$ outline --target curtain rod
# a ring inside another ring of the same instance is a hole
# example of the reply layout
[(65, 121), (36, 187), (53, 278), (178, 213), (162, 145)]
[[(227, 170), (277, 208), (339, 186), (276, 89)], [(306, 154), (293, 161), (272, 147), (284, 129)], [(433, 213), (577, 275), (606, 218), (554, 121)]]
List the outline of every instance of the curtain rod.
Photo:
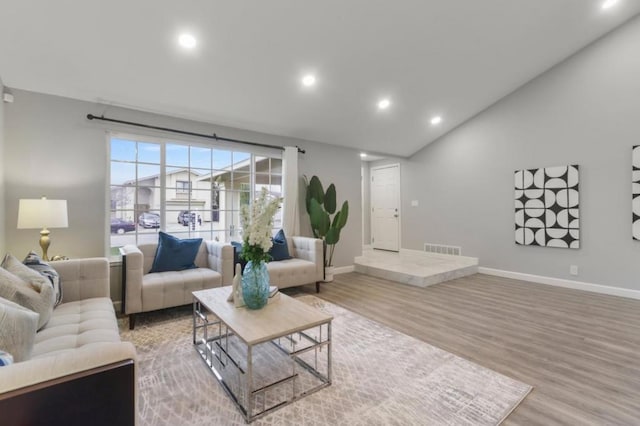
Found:
[[(182, 130), (163, 127), (134, 122), (108, 118), (104, 117), (104, 115), (100, 116), (96, 116), (92, 114), (87, 114), (87, 120), (100, 120), (146, 128), (181, 134), (206, 138), (222, 141), (230, 142), (275, 149), (284, 150), (284, 147), (241, 140), (221, 137), (214, 133), (212, 135), (186, 131)], [(296, 146), (298, 152), (303, 154), (307, 151)]]

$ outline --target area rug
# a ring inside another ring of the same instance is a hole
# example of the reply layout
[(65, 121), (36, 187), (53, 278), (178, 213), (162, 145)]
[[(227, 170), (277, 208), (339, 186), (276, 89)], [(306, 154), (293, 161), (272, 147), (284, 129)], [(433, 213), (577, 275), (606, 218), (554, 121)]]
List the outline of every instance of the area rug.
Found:
[[(473, 363), (311, 295), (297, 298), (333, 315), (333, 384), (251, 423), (257, 425), (497, 425), (524, 399), (532, 387)], [(190, 308), (184, 307), (140, 315), (135, 330), (128, 330), (126, 319), (119, 320), (122, 339), (133, 342), (138, 350), (139, 413), (141, 425), (244, 425), (244, 419), (196, 352), (192, 344), (192, 321)]]

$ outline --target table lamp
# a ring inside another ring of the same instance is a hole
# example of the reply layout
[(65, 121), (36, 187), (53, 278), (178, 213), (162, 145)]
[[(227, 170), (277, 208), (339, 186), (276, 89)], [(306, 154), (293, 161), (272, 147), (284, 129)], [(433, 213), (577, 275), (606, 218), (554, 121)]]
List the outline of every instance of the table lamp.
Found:
[(19, 199), (18, 222), (17, 229), (37, 229), (42, 228), (40, 232), (41, 237), (39, 242), (43, 252), (42, 260), (49, 261), (47, 251), (50, 244), (49, 232), (48, 228), (68, 228), (67, 200), (51, 200), (44, 197), (40, 199)]

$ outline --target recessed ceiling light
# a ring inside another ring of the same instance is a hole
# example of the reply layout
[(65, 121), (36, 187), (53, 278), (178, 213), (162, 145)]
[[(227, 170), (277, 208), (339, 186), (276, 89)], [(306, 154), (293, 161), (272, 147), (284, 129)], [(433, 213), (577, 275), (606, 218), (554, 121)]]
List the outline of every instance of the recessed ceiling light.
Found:
[(442, 120), (441, 116), (434, 116), (430, 121), (431, 124), (434, 125), (440, 124), (442, 121)]
[(616, 4), (618, 0), (605, 0), (601, 7), (606, 10), (612, 7)]
[(391, 105), (390, 100), (385, 98), (385, 99), (380, 100), (377, 105), (379, 109), (386, 109)]
[(304, 76), (302, 80), (302, 84), (307, 87), (311, 87), (311, 86), (315, 85), (316, 81), (316, 77), (314, 75), (310, 74), (305, 76)]
[(185, 48), (190, 49), (194, 48), (195, 47), (197, 43), (195, 37), (190, 34), (188, 34), (184, 33), (179, 36), (178, 40), (180, 45)]
[(360, 153), (360, 157), (363, 158), (367, 157), (367, 154), (365, 153)]

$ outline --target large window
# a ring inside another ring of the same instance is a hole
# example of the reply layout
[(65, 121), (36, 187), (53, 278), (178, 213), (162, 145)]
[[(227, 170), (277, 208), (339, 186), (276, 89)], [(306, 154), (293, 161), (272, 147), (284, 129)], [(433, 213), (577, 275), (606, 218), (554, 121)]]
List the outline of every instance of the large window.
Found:
[[(217, 148), (213, 146), (174, 142), (152, 141), (131, 137), (115, 137), (110, 138), (110, 246), (112, 255), (118, 255), (118, 248), (126, 244), (136, 244), (157, 241), (157, 231), (161, 230), (182, 238), (195, 237), (226, 242), (243, 238), (239, 219), (240, 205), (249, 203), (264, 186), (275, 196), (282, 196), (282, 159), (278, 156), (256, 155), (246, 151)], [(282, 214), (280, 210), (274, 221), (275, 230), (282, 226)]]

